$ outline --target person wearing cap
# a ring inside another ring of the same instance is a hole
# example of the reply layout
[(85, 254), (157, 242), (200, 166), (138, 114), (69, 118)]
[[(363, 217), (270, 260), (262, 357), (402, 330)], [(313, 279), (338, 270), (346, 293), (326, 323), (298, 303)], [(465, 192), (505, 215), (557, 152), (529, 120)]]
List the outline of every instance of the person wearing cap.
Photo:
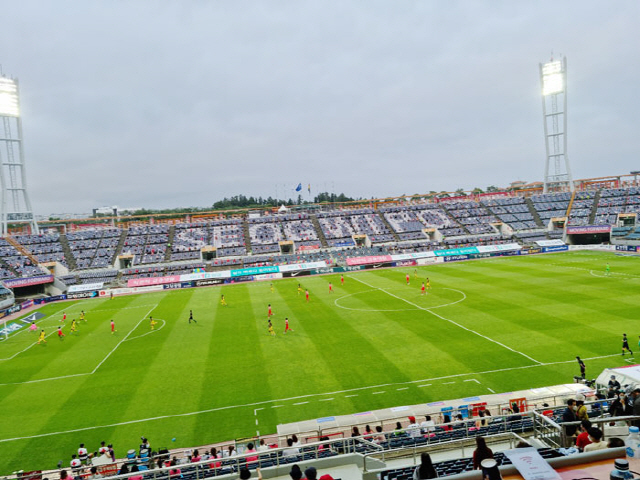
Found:
[(616, 379), (615, 375), (611, 375), (611, 377), (608, 383), (608, 386), (616, 391), (620, 390), (621, 386), (621, 385)]
[(303, 475), (301, 470), (298, 464), (294, 464), (291, 469), (289, 473), (290, 476), (292, 480), (301, 480)]
[(595, 427), (592, 427), (588, 429), (589, 440), (592, 442), (584, 447), (584, 452), (588, 452), (608, 448), (606, 442), (602, 441), (603, 433), (600, 429)]
[(305, 469), (304, 473), (307, 480), (316, 480), (317, 478), (317, 471), (315, 467), (312, 466)]

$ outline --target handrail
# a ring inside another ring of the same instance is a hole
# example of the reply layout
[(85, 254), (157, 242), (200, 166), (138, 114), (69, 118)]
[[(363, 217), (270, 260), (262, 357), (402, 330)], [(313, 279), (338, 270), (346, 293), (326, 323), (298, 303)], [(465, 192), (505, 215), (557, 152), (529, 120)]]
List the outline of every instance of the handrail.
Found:
[[(465, 438), (445, 441), (428, 445), (421, 445), (411, 449), (403, 448), (389, 449), (379, 453), (375, 452), (366, 453), (362, 456), (364, 457), (363, 473), (371, 472), (376, 473), (387, 470), (387, 468), (368, 470), (367, 465), (367, 460), (373, 456), (382, 454), (382, 462), (386, 456), (402, 453), (410, 453), (415, 466), (419, 449), (420, 452), (429, 451), (431, 447), (436, 447), (440, 448), (444, 446), (460, 444), (461, 453), (464, 457), (464, 452), (465, 444), (476, 437), (467, 437)], [(508, 438), (512, 449), (515, 441), (521, 442), (526, 442), (526, 440), (514, 432), (504, 432), (498, 434), (482, 436), (489, 443), (495, 443), (504, 438)]]

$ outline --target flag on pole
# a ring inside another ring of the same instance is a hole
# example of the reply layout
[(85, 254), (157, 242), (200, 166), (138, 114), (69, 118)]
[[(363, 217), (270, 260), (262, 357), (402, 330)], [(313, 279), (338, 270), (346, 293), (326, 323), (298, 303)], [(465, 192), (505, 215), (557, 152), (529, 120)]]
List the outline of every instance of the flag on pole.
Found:
[(311, 187), (309, 183), (308, 185), (308, 191), (309, 195), (311, 191)]
[(295, 189), (296, 192), (298, 192), (302, 190), (302, 186), (300, 182), (297, 187)]

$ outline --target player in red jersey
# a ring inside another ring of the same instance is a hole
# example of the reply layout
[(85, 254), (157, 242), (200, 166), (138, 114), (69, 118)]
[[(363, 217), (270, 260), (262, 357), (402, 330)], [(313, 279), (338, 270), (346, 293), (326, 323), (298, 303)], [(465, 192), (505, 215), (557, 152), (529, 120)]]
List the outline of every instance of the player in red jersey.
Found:
[(57, 333), (59, 338), (60, 339), (61, 339), (66, 336), (65, 335), (62, 331), (61, 327), (59, 325)]
[(408, 274), (406, 274), (406, 284), (409, 285), (410, 283), (410, 275)]
[(111, 333), (114, 334), (116, 332), (115, 327), (115, 323), (113, 319), (112, 319), (110, 323), (111, 329)]
[(305, 289), (305, 294), (306, 302), (309, 302), (309, 293), (308, 288), (306, 291)]
[(61, 322), (65, 322), (67, 317), (66, 312), (63, 312), (63, 316), (61, 320)]
[(344, 275), (341, 275), (341, 284), (343, 287), (344, 283)]
[(270, 318), (273, 314), (271, 304), (268, 304), (268, 318)]
[(333, 291), (333, 287), (331, 282), (329, 282), (329, 292), (332, 293)]
[(286, 317), (285, 320), (285, 329), (284, 333), (286, 334), (287, 331), (289, 331), (293, 332), (293, 329), (290, 328), (289, 323), (288, 317)]
[(422, 282), (421, 291), (421, 295), (425, 295), (426, 293), (426, 289), (425, 284), (426, 283)]

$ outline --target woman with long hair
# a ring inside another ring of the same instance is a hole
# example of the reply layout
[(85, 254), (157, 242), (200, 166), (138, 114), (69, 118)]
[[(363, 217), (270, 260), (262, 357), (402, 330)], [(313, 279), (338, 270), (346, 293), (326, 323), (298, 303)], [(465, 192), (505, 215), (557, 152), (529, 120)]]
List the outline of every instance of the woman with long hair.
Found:
[(421, 455), (421, 464), (414, 470), (413, 475), (413, 480), (421, 480), (437, 478), (438, 476), (436, 471), (433, 465), (431, 458), (429, 454), (424, 451)]
[(487, 446), (484, 437), (478, 436), (476, 439), (477, 448), (475, 450), (473, 454), (473, 463), (474, 469), (480, 469), (482, 460), (493, 458), (493, 453), (491, 449)]

